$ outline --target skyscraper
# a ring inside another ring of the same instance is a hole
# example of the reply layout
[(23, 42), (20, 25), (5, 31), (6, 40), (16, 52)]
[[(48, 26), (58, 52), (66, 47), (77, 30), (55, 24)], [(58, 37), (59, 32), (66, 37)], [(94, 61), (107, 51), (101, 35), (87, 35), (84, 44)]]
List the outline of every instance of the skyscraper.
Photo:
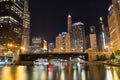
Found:
[(54, 51), (55, 52), (70, 52), (71, 50), (70, 41), (70, 37), (69, 33), (65, 32), (62, 32), (62, 34), (59, 34), (56, 38), (56, 47)]
[(120, 49), (120, 0), (112, 0), (112, 5), (110, 5), (110, 7), (108, 9), (109, 12), (108, 17), (108, 21), (110, 36), (110, 42), (112, 45), (111, 46), (113, 51), (115, 51), (119, 49)]
[(85, 27), (83, 23), (81, 22), (77, 22), (73, 24), (72, 23), (71, 34), (70, 32), (71, 44), (71, 50), (74, 52), (84, 52), (86, 47), (85, 44)]
[(29, 49), (28, 51), (29, 45), (29, 43), (30, 39), (29, 41), (30, 35), (29, 36), (30, 32), (30, 15), (28, 3), (28, 0), (25, 0), (24, 3), (24, 9), (23, 22), (23, 29), (22, 42), (22, 46), (26, 49), (22, 52), (25, 53), (29, 51)]
[(61, 46), (65, 43), (62, 43), (62, 35), (60, 33), (56, 38), (55, 44), (56, 43), (55, 47), (54, 52), (62, 52), (63, 47)]
[(65, 36), (65, 52), (71, 52), (71, 46), (70, 37), (70, 33), (67, 33)]
[(44, 44), (43, 43), (43, 39), (40, 37), (36, 37), (32, 38), (32, 43), (31, 50), (32, 48), (31, 52), (34, 53), (38, 53), (42, 52), (42, 49)]
[(23, 29), (23, 23), (24, 7), (24, 0), (0, 0), (0, 44), (2, 45), (6, 45), (10, 43), (18, 46), (21, 46), (22, 39)]
[(47, 42), (46, 40), (43, 40), (43, 52), (47, 52), (48, 49)]
[(89, 36), (90, 40), (90, 47), (92, 51), (92, 52), (96, 52), (98, 50), (97, 45), (97, 41), (95, 29), (95, 26), (90, 26), (90, 32)]
[(70, 33), (72, 26), (72, 19), (70, 13), (68, 16), (67, 27), (68, 25), (68, 33)]
[(54, 43), (48, 43), (48, 52), (53, 53), (54, 51)]
[(106, 44), (105, 39), (105, 33), (104, 24), (102, 18), (102, 17), (99, 18), (100, 22), (100, 29), (99, 33), (100, 31), (99, 38), (99, 49), (100, 51), (104, 51), (105, 49)]

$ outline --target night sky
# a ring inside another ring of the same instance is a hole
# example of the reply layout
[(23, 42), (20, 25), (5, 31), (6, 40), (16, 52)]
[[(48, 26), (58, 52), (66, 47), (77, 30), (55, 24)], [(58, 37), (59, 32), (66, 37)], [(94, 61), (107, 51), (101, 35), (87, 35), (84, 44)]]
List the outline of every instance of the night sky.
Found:
[(35, 36), (39, 36), (44, 38), (49, 42), (54, 42), (55, 38), (58, 34), (62, 32), (67, 31), (67, 18), (68, 14), (71, 14), (72, 18), (72, 23), (77, 22), (83, 22), (85, 25), (85, 29), (86, 35), (89, 34), (89, 26), (94, 25), (97, 27), (99, 26), (99, 17), (102, 15), (105, 26), (107, 26), (107, 20), (108, 8), (111, 3), (111, 0), (29, 0), (29, 7), (31, 14), (31, 30), (30, 32), (31, 38)]

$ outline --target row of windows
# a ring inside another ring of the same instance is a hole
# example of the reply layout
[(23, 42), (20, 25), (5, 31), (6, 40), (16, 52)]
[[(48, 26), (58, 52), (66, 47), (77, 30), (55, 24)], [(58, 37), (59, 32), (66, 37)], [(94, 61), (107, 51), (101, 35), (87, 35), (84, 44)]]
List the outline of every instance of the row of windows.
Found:
[(23, 2), (23, 0), (0, 0), (0, 2), (8, 1), (19, 2)]
[(10, 23), (15, 22), (13, 23), (18, 23), (18, 21), (13, 18), (9, 16), (3, 16), (5, 17), (0, 17), (0, 23), (3, 23), (5, 21), (10, 21)]
[(22, 16), (22, 11), (20, 11), (17, 7), (13, 6), (11, 6), (11, 10), (14, 12), (19, 15), (19, 17), (23, 18), (22, 17), (23, 15)]
[(14, 13), (18, 15), (22, 20), (23, 16), (23, 12), (15, 6), (13, 5), (14, 6), (8, 5), (3, 6), (5, 5), (1, 5), (0, 7), (2, 7), (0, 11), (3, 12), (7, 11), (6, 10), (10, 11), (10, 10)]

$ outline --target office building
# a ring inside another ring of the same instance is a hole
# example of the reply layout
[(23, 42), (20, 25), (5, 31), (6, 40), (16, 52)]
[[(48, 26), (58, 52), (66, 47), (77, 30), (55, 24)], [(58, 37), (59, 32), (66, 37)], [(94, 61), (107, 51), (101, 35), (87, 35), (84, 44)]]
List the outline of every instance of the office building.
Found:
[(48, 43), (48, 51), (49, 53), (53, 53), (54, 51), (54, 43)]
[(48, 49), (47, 42), (46, 40), (43, 40), (43, 45), (42, 52), (46, 53)]
[[(16, 48), (20, 48), (21, 46), (24, 47), (24, 51), (26, 47), (23, 44), (22, 46), (23, 35), (24, 33), (22, 32), (26, 30), (24, 28), (26, 24), (28, 28), (29, 27), (31, 27), (27, 25), (27, 21), (28, 21), (28, 25), (30, 20), (28, 17), (26, 22), (25, 20), (26, 18), (25, 13), (26, 15), (28, 11), (29, 13), (28, 9), (28, 0), (0, 0), (0, 33), (1, 31), (0, 38), (0, 45), (4, 45), (8, 46), (6, 45), (11, 44), (13, 45), (18, 47)], [(24, 42), (24, 43), (28, 45), (29, 44), (28, 41), (29, 42), (28, 38), (23, 40), (27, 42)], [(29, 36), (29, 29), (28, 31), (27, 29), (26, 34), (28, 34), (27, 37)], [(26, 5), (27, 7), (25, 7)]]
[(89, 47), (92, 52), (97, 52), (98, 51), (97, 44), (96, 32), (95, 31), (95, 26), (90, 26), (90, 30), (89, 39), (89, 45), (90, 43)]
[(0, 0), (0, 33), (1, 31), (0, 38), (0, 44), (3, 45), (1, 44), (6, 44), (10, 43), (15, 44), (20, 46), (21, 44), (22, 39), (23, 23), (24, 7), (24, 0), (19, 1), (21, 0)]
[(31, 52), (34, 53), (41, 53), (42, 52), (43, 44), (43, 39), (40, 37), (35, 37), (31, 39), (33, 40), (32, 41)]
[(54, 52), (58, 52), (61, 53), (66, 52), (70, 52), (71, 50), (70, 41), (70, 37), (69, 33), (65, 32), (62, 32), (62, 34), (59, 34), (56, 38), (56, 46), (54, 50)]
[(70, 34), (71, 44), (71, 48), (72, 52), (85, 52), (85, 47), (86, 49), (85, 42), (85, 27), (83, 23), (81, 22), (77, 22), (73, 24), (72, 23), (71, 33)]

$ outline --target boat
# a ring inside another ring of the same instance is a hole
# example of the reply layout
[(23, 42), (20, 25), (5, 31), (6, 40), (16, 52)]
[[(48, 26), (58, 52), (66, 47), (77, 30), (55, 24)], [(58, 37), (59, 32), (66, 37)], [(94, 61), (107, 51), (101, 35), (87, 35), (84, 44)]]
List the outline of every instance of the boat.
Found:
[(34, 61), (33, 64), (36, 65), (48, 65), (49, 63), (47, 59), (38, 59)]
[(0, 57), (0, 65), (6, 65), (13, 64), (13, 59), (12, 58)]

